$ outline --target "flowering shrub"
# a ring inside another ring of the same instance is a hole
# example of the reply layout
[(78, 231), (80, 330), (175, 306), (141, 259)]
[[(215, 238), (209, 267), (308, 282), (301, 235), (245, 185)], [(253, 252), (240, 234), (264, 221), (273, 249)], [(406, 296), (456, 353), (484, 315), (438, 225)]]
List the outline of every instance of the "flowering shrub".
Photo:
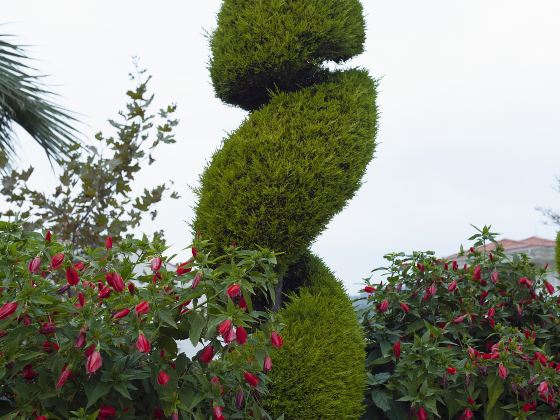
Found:
[[(496, 242), (489, 227), (485, 227), (470, 239), (475, 241), (471, 249), (458, 255), (467, 262), (437, 260), (433, 252), (395, 253), (385, 256), (391, 266), (380, 269), (386, 279), (377, 285), (370, 279), (366, 288), (368, 306), (363, 315), (368, 342), (368, 418), (406, 418), (410, 416), (422, 420), (439, 417), (464, 419), (555, 418), (560, 414), (560, 302), (553, 286), (545, 280), (546, 268), (537, 267), (524, 255), (507, 257), (499, 246), (490, 252), (485, 249), (488, 242)], [(379, 272), (374, 270), (376, 280)]]
[[(269, 381), (266, 372), (273, 368), (269, 350), (282, 346), (282, 336), (278, 333), (275, 321), (265, 313), (253, 311), (251, 297), (258, 291), (267, 293), (273, 290), (276, 277), (274, 273), (275, 255), (267, 250), (247, 251), (231, 247), (221, 256), (213, 256), (209, 242), (198, 238), (192, 246), (192, 258), (172, 270), (161, 243), (152, 243), (145, 238), (115, 243), (108, 237), (104, 247), (84, 250), (82, 255), (74, 256), (71, 249), (56, 242), (50, 232), (44, 234), (27, 232), (17, 225), (0, 221), (0, 418), (60, 419), (207, 418), (269, 418), (259, 403)], [(192, 358), (178, 351), (176, 339), (187, 339), (202, 349)]]

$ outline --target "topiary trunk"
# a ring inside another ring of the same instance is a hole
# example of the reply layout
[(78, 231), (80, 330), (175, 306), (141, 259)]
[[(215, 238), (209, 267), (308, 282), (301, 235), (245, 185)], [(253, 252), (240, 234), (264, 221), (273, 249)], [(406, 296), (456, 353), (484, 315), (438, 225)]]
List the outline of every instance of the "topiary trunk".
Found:
[[(224, 247), (235, 241), (243, 247), (258, 245), (285, 253), (279, 259), (279, 272), (283, 277), (281, 293), (303, 287), (301, 297), (292, 296), (283, 312), (286, 320), (285, 347), (276, 357), (270, 407), (275, 414), (285, 413), (286, 418), (357, 418), (361, 415), (365, 373), (363, 342), (350, 301), (341, 286), (320, 260), (308, 253), (309, 246), (325, 228), (334, 215), (341, 211), (359, 188), (367, 166), (374, 154), (377, 128), (376, 85), (365, 70), (328, 71), (323, 65), (327, 61), (341, 63), (362, 52), (365, 38), (365, 24), (360, 0), (225, 0), (218, 15), (218, 26), (211, 38), (210, 74), (217, 96), (227, 103), (241, 107), (251, 112), (242, 125), (225, 140), (201, 176), (201, 185), (197, 192), (199, 200), (193, 227)], [(298, 366), (298, 373), (283, 371), (283, 367)], [(305, 358), (300, 351), (307, 347), (311, 358)]]

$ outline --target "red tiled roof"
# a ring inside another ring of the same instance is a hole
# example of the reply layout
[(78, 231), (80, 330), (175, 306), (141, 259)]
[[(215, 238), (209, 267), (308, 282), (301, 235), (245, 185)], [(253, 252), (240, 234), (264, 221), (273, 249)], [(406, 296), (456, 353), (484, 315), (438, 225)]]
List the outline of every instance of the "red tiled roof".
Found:
[[(545, 239), (534, 236), (523, 240), (518, 241), (507, 239), (505, 239), (498, 241), (498, 244), (502, 245), (505, 251), (512, 251), (517, 249), (540, 248), (546, 248), (550, 247), (554, 248), (556, 246), (556, 242), (553, 240)], [(486, 250), (491, 251), (495, 249), (497, 245), (491, 243), (486, 246)], [(454, 254), (448, 257), (449, 259), (456, 258), (458, 254)], [(481, 246), (476, 249), (481, 250), (484, 248)]]

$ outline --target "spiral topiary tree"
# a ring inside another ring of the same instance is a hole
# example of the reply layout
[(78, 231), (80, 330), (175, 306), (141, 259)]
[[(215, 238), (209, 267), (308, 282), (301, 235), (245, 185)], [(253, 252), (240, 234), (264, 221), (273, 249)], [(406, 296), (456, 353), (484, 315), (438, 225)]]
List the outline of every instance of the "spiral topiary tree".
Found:
[[(377, 127), (376, 84), (364, 69), (329, 71), (325, 62), (342, 63), (362, 52), (365, 39), (365, 24), (360, 0), (224, 0), (218, 16), (218, 26), (210, 38), (211, 51), (210, 74), (217, 96), (228, 104), (242, 107), (251, 113), (242, 125), (225, 140), (201, 176), (196, 212), (193, 227), (224, 246), (236, 241), (240, 246), (261, 245), (282, 252), (278, 267), (280, 278), (277, 303), (290, 291), (284, 310), (286, 351), (278, 353), (273, 377), (274, 383), (268, 406), (274, 414), (284, 413), (287, 418), (356, 418), (360, 416), (365, 385), (364, 342), (349, 300), (341, 285), (320, 259), (310, 253), (309, 246), (325, 228), (334, 215), (341, 211), (359, 188), (367, 166), (374, 154)], [(305, 363), (296, 363), (307, 348)]]

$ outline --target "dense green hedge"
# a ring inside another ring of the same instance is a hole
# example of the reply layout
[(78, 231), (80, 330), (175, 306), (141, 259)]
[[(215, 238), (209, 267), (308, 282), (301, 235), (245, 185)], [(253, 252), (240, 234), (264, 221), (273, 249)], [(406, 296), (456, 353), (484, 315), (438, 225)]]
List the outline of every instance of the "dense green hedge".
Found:
[(306, 253), (296, 270), (291, 271), (292, 276), (298, 273), (309, 277), (300, 280), (306, 287), (301, 288), (298, 295), (292, 294), (286, 307), (280, 311), (286, 324), (283, 331), (284, 341), (284, 348), (273, 355), (274, 362), (271, 393), (264, 403), (275, 416), (284, 413), (286, 419), (358, 419), (364, 410), (363, 398), (366, 385), (365, 364), (365, 347), (363, 334), (357, 323), (351, 303), (341, 285), (319, 258)]
[(210, 73), (217, 96), (225, 102), (252, 110), (267, 102), (269, 97), (267, 90), (293, 91), (316, 82), (321, 73), (322, 63), (326, 61), (342, 62), (362, 52), (365, 38), (365, 26), (360, 0), (225, 0), (218, 15), (218, 25), (211, 37), (212, 58), (210, 64)]
[(332, 217), (341, 210), (361, 185), (361, 179), (374, 152), (377, 114), (375, 102), (375, 83), (365, 71), (352, 70), (332, 75), (327, 82), (292, 93), (278, 93), (268, 105), (253, 113), (223, 144), (201, 177), (201, 188), (197, 191), (199, 198), (194, 227), (223, 245), (235, 241), (244, 246), (257, 244), (288, 253), (282, 261), (286, 264), (296, 261), (299, 255), (323, 230)]

